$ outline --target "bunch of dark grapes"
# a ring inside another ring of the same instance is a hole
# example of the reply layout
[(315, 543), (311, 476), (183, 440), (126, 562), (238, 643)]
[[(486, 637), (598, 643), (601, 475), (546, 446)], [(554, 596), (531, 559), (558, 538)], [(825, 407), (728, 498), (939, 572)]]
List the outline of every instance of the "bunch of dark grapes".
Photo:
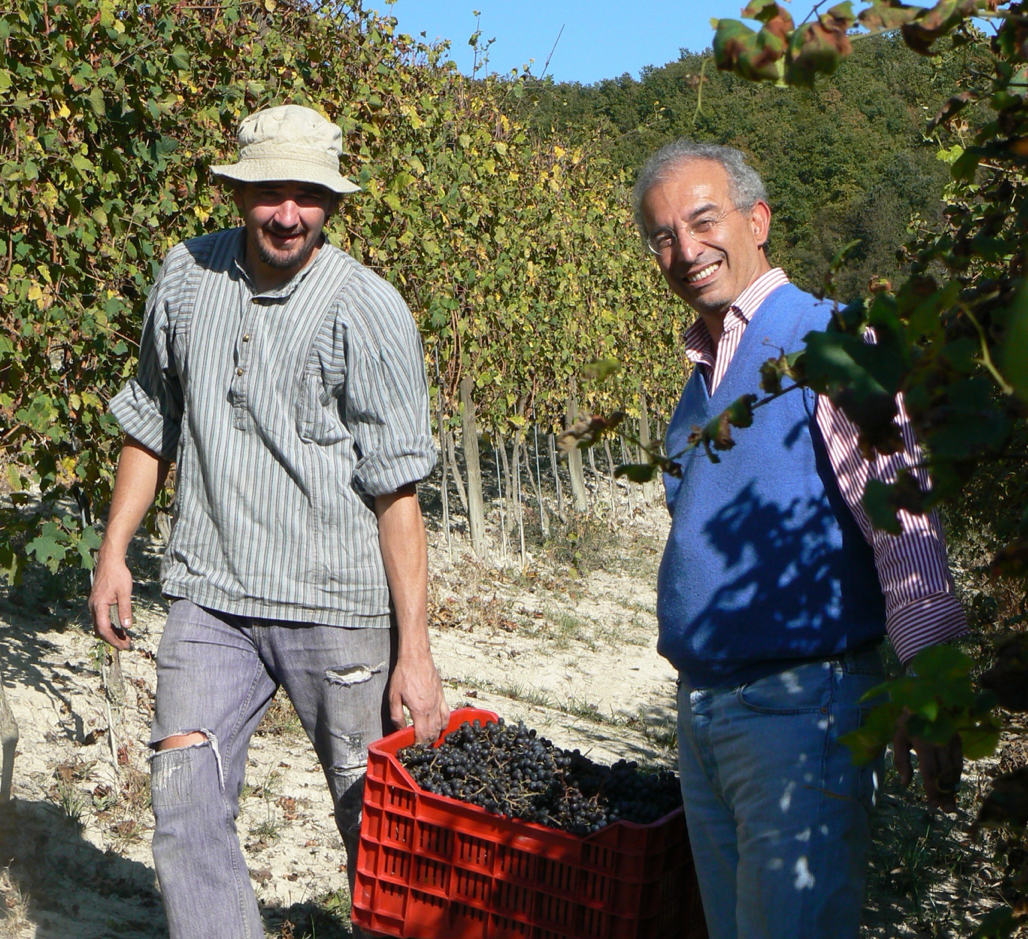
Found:
[(423, 790), (465, 801), (496, 813), (557, 828), (578, 835), (588, 834), (620, 819), (643, 824), (654, 822), (682, 804), (677, 777), (671, 772), (641, 773), (636, 763), (622, 760), (609, 767), (599, 765), (576, 751), (564, 751), (521, 723), (512, 726), (501, 719), (493, 723), (467, 722), (450, 733), (439, 747), (415, 745), (399, 750), (398, 758)]

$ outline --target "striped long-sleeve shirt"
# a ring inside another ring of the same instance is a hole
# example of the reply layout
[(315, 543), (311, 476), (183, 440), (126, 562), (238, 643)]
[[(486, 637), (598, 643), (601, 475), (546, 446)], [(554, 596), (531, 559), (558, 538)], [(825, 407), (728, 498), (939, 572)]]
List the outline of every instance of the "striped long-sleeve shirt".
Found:
[(392, 286), (328, 243), (282, 288), (257, 293), (243, 266), (244, 230), (232, 229), (183, 243), (172, 249), (149, 296), (140, 347), (138, 375), (111, 401), (111, 410), (127, 434), (177, 466), (174, 528), (162, 565), (163, 593), (226, 613), (277, 620), (368, 627), (389, 626), (389, 592), (380, 550), (373, 499), (425, 478), (435, 463), (423, 352), (415, 322)]
[[(926, 472), (920, 465), (918, 446), (901, 398), (898, 419), (905, 447), (898, 453), (865, 461), (858, 446), (858, 429), (827, 397), (818, 396), (815, 416), (842, 494), (866, 539), (872, 546), (880, 583), (885, 597), (888, 635), (901, 661), (907, 662), (924, 647), (953, 638), (967, 631), (966, 618), (954, 592), (940, 520), (935, 512), (919, 515), (899, 511), (901, 533), (895, 536), (873, 528), (861, 502), (869, 478), (892, 483), (902, 467), (911, 469), (923, 490), (931, 485)], [(718, 388), (750, 320), (770, 293), (789, 281), (783, 271), (776, 267), (753, 282), (726, 311), (723, 331), (716, 348), (705, 324), (699, 319), (685, 332), (685, 355), (701, 372), (711, 393)]]

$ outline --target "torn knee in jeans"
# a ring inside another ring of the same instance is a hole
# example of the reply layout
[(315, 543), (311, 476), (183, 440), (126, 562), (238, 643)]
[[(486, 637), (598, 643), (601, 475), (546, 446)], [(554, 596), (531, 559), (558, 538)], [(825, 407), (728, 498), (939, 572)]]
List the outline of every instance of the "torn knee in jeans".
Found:
[(156, 742), (152, 745), (154, 750), (159, 751), (168, 749), (181, 748), (201, 745), (207, 742), (208, 738), (206, 732), (200, 731), (194, 731), (170, 735)]
[(380, 663), (376, 665), (365, 663), (354, 663), (328, 668), (325, 672), (325, 680), (330, 684), (341, 685), (347, 687), (370, 681), (373, 676), (382, 672), (386, 667), (386, 663)]
[(220, 789), (224, 790), (224, 778), (221, 757), (217, 737), (206, 728), (195, 731), (185, 731), (169, 735), (151, 743), (154, 752), (150, 755), (151, 771), (151, 789), (155, 795), (164, 788), (173, 787), (174, 776), (187, 774), (184, 767), (188, 764), (195, 750), (210, 750), (214, 755)]

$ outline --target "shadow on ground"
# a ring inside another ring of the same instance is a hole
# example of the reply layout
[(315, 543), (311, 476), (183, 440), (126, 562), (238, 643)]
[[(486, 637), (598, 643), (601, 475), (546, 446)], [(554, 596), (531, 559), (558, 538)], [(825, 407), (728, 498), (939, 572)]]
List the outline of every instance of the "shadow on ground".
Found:
[(83, 838), (77, 825), (54, 804), (14, 801), (0, 808), (0, 859), (5, 874), (1, 888), (5, 918), (34, 924), (36, 939), (63, 939), (72, 934), (93, 939), (110, 939), (115, 936), (131, 939), (157, 939), (167, 936), (167, 927), (152, 869), (110, 851), (102, 851)]

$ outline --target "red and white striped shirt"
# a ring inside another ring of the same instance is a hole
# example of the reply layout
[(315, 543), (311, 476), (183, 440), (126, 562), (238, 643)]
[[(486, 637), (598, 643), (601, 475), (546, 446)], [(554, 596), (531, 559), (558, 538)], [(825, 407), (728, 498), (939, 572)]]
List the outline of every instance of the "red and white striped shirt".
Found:
[[(867, 461), (859, 452), (857, 427), (824, 396), (818, 396), (815, 414), (841, 492), (863, 534), (873, 548), (876, 567), (886, 603), (887, 632), (900, 661), (907, 662), (927, 646), (951, 639), (967, 631), (966, 617), (956, 597), (947, 561), (943, 530), (936, 511), (919, 516), (901, 510), (897, 515), (903, 532), (895, 536), (873, 528), (861, 502), (869, 477), (892, 483), (902, 467), (911, 469), (923, 490), (930, 486), (927, 472), (916, 465), (920, 462), (918, 447), (901, 397), (898, 401), (898, 420), (905, 446), (901, 452)], [(723, 331), (716, 348), (704, 322), (697, 319), (684, 336), (686, 356), (699, 369), (712, 395), (728, 368), (750, 319), (773, 290), (789, 282), (781, 268), (774, 268), (757, 279), (736, 300), (725, 314)]]

